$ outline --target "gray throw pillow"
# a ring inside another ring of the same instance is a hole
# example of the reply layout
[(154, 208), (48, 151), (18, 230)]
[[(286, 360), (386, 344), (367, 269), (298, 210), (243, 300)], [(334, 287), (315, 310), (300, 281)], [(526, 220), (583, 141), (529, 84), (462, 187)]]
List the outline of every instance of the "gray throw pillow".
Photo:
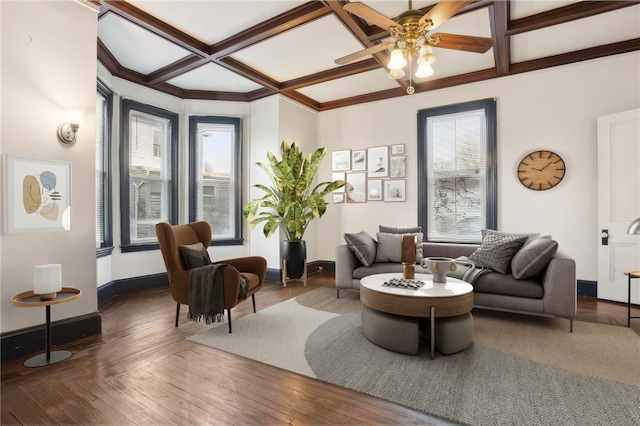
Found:
[(406, 233), (402, 234), (394, 233), (388, 233), (378, 232), (377, 235), (378, 241), (378, 245), (376, 259), (376, 263), (390, 262), (401, 263), (402, 239), (402, 235), (413, 235), (417, 237), (416, 254), (416, 262), (419, 263), (422, 259), (423, 255), (422, 248), (422, 241), (423, 235), (421, 232), (415, 233)]
[(547, 238), (538, 238), (521, 248), (515, 255), (512, 260), (511, 265), (513, 276), (517, 279), (524, 279), (533, 277), (544, 269), (552, 258), (556, 255), (558, 249), (558, 245), (557, 241)]
[(377, 242), (368, 234), (363, 231), (355, 234), (345, 233), (344, 238), (348, 246), (361, 263), (365, 266), (370, 266), (376, 261), (377, 247)]
[(194, 244), (188, 245), (184, 245), (179, 247), (183, 260), (187, 269), (192, 269), (204, 266), (211, 264), (211, 260), (207, 251), (203, 244), (200, 242)]
[(482, 239), (484, 240), (485, 236), (491, 234), (502, 236), (527, 236), (528, 238), (524, 245), (528, 244), (532, 241), (540, 237), (540, 233), (511, 233), (500, 231), (485, 229), (481, 230)]
[(503, 274), (507, 274), (513, 257), (517, 251), (521, 248), (528, 238), (526, 235), (501, 235), (493, 233), (488, 233), (483, 239), (480, 247), (468, 257), (472, 260), (495, 271)]

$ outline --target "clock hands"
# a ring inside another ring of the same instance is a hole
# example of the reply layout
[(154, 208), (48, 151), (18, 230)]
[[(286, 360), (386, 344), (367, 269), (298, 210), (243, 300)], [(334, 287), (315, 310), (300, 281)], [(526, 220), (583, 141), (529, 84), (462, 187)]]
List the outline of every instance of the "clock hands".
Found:
[(548, 167), (550, 165), (554, 163), (551, 162), (549, 163), (541, 169), (537, 169), (532, 167), (531, 169), (537, 171), (542, 171)]

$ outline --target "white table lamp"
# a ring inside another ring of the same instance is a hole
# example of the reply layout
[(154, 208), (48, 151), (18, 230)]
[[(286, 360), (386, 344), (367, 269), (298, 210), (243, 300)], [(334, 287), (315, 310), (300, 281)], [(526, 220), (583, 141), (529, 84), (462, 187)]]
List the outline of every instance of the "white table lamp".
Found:
[(39, 295), (41, 300), (55, 300), (56, 293), (62, 289), (62, 279), (61, 264), (48, 264), (46, 265), (38, 265), (34, 267), (34, 294)]

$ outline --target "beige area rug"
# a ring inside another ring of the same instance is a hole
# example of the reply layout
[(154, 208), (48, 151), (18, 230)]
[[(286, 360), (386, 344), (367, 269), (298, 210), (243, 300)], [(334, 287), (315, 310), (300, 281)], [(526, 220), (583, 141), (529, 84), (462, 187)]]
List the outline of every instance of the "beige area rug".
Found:
[(536, 317), (474, 309), (474, 343), (466, 350), (458, 354), (430, 359), (427, 344), (421, 344), (419, 355), (411, 356), (390, 352), (369, 342), (360, 332), (360, 304), (357, 292), (345, 292), (336, 300), (334, 289), (322, 288), (234, 321), (234, 333), (230, 335), (225, 327), (215, 327), (188, 339), (202, 344), (388, 400), (455, 422), (482, 425), (640, 425), (640, 337), (628, 328), (580, 322), (575, 322), (574, 333), (569, 333), (567, 320)]

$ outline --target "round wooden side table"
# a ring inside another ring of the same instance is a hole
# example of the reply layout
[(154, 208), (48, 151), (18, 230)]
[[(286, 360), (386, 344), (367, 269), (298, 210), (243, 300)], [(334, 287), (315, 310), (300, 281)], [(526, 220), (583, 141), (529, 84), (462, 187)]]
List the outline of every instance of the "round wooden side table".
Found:
[(628, 322), (627, 327), (630, 327), (630, 320), (633, 318), (640, 318), (640, 317), (636, 316), (631, 316), (631, 289), (632, 279), (640, 279), (640, 270), (637, 270), (633, 271), (625, 271), (624, 274), (628, 276), (628, 299), (627, 304), (628, 318)]
[(51, 305), (65, 303), (80, 298), (82, 293), (81, 290), (73, 287), (63, 287), (60, 291), (56, 293), (56, 298), (53, 300), (41, 300), (39, 295), (34, 294), (33, 290), (28, 291), (17, 294), (11, 297), (11, 302), (13, 306), (20, 307), (37, 307), (46, 306), (46, 353), (40, 354), (30, 358), (23, 364), (27, 367), (40, 367), (56, 363), (64, 360), (71, 356), (71, 351), (51, 351), (51, 318), (50, 313)]

